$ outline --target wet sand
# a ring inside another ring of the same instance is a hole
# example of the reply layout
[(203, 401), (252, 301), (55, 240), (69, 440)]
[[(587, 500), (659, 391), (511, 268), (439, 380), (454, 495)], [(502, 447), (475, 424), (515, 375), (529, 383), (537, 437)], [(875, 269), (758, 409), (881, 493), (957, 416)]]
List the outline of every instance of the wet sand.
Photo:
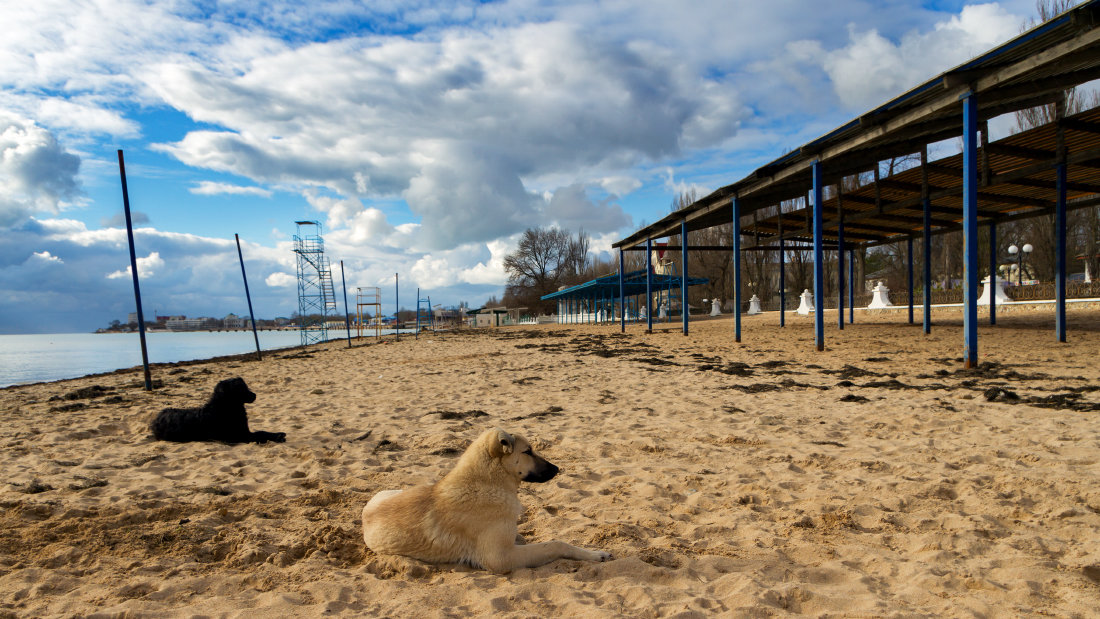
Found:
[[(960, 314), (943, 311), (928, 337), (897, 313), (857, 314), (857, 323), (838, 332), (834, 314), (826, 313), (826, 353), (814, 352), (811, 319), (788, 313), (788, 327), (778, 329), (776, 313), (744, 318), (744, 343), (733, 344), (732, 317), (694, 321), (686, 338), (674, 322), (646, 335), (641, 327), (555, 325), (444, 333), (346, 348), (346, 341), (268, 355), (154, 367), (158, 388), (145, 393), (140, 370), (0, 390), (0, 472), (0, 616), (317, 616), (325, 614), (412, 616), (845, 616), (1095, 616), (1100, 599), (1100, 310), (1070, 311), (1070, 343), (1057, 344), (1049, 312), (1012, 312), (980, 327), (979, 368), (963, 370)], [(547, 484), (524, 485), (521, 533), (530, 541), (557, 539), (614, 553), (608, 564), (561, 561), (504, 575), (375, 555), (364, 548), (357, 515), (374, 492), (433, 481), (447, 471), (471, 439), (493, 425), (524, 435), (563, 471)], [(284, 445), (169, 444), (152, 440), (147, 424), (161, 407), (201, 405), (219, 379), (242, 376), (259, 397), (248, 407), (252, 429), (288, 432)]]

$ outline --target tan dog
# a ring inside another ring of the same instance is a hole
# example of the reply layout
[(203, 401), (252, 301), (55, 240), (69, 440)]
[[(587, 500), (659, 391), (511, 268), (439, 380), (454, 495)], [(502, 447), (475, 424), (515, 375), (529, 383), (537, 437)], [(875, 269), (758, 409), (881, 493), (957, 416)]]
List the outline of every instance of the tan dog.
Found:
[(607, 552), (587, 550), (559, 541), (517, 545), (517, 518), (524, 512), (517, 495), (520, 481), (542, 483), (557, 475), (558, 467), (535, 454), (527, 441), (497, 428), (485, 432), (468, 447), (452, 471), (437, 483), (404, 490), (383, 491), (374, 496), (363, 509), (362, 517), (365, 543), (373, 551), (380, 554), (398, 554), (433, 563), (463, 563), (501, 573), (524, 567), (535, 567), (560, 558), (603, 562), (612, 556)]

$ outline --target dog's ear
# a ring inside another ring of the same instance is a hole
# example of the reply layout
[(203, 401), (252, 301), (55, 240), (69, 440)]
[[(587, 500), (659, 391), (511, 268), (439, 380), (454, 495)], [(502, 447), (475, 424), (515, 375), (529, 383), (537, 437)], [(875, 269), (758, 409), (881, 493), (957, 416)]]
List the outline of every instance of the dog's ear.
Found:
[(495, 457), (501, 457), (510, 454), (514, 451), (515, 444), (515, 440), (513, 436), (500, 428), (495, 428), (492, 437), (492, 443), (490, 447), (490, 453)]

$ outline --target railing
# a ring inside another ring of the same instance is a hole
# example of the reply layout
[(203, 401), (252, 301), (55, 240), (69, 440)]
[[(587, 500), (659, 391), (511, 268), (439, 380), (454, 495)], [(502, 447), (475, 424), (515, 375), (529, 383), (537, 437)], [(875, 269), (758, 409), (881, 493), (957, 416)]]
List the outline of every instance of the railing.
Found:
[[(1018, 286), (1007, 286), (1003, 289), (1012, 301), (1034, 301), (1053, 300), (1055, 296), (1055, 287), (1052, 282)], [(1066, 286), (1066, 299), (1095, 298), (1100, 297), (1100, 282), (1067, 281)], [(931, 301), (932, 305), (963, 304), (963, 291), (961, 287), (948, 290), (932, 290)], [(894, 306), (907, 306), (909, 302), (908, 290), (891, 290), (888, 297)], [(776, 295), (760, 302), (762, 311), (780, 311), (780, 297)], [(866, 308), (874, 297), (872, 292), (854, 294), (854, 307), (859, 308)], [(799, 306), (801, 293), (789, 293), (786, 298), (785, 306), (787, 311), (796, 311)], [(833, 293), (825, 296), (824, 309), (837, 309), (837, 295)], [(919, 289), (914, 292), (914, 305), (918, 307), (923, 305), (923, 292)], [(749, 306), (749, 301), (744, 301), (742, 310), (747, 313)], [(845, 295), (844, 299), (845, 309), (849, 304), (849, 297)]]

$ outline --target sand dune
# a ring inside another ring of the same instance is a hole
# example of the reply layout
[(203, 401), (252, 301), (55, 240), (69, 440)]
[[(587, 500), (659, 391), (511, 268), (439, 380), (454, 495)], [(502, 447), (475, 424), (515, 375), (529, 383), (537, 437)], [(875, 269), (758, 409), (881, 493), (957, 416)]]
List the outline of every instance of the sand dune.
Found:
[[(672, 325), (647, 336), (640, 327), (552, 326), (457, 332), (348, 348), (340, 342), (252, 359), (156, 367), (162, 387), (146, 394), (135, 371), (0, 390), (0, 471), (0, 616), (312, 616), (326, 614), (412, 616), (782, 616), (1094, 616), (1100, 602), (1100, 311), (1070, 313), (1070, 344), (1056, 345), (1049, 313), (1016, 313), (981, 328), (981, 368), (963, 371), (961, 324), (946, 312), (928, 337), (893, 314), (862, 315), (842, 332), (829, 322), (826, 353), (813, 352), (811, 320), (789, 314), (783, 330), (773, 314), (746, 318), (744, 344), (733, 345), (731, 318), (698, 321), (687, 338)], [(436, 480), (480, 431), (494, 425), (525, 435), (563, 472), (550, 483), (524, 486), (521, 533), (534, 542), (553, 538), (614, 553), (608, 564), (561, 561), (504, 575), (375, 555), (363, 547), (357, 518), (372, 493)], [(238, 374), (259, 396), (249, 408), (252, 429), (288, 432), (285, 445), (168, 444), (151, 440), (147, 423), (162, 407), (200, 404), (218, 380)]]

